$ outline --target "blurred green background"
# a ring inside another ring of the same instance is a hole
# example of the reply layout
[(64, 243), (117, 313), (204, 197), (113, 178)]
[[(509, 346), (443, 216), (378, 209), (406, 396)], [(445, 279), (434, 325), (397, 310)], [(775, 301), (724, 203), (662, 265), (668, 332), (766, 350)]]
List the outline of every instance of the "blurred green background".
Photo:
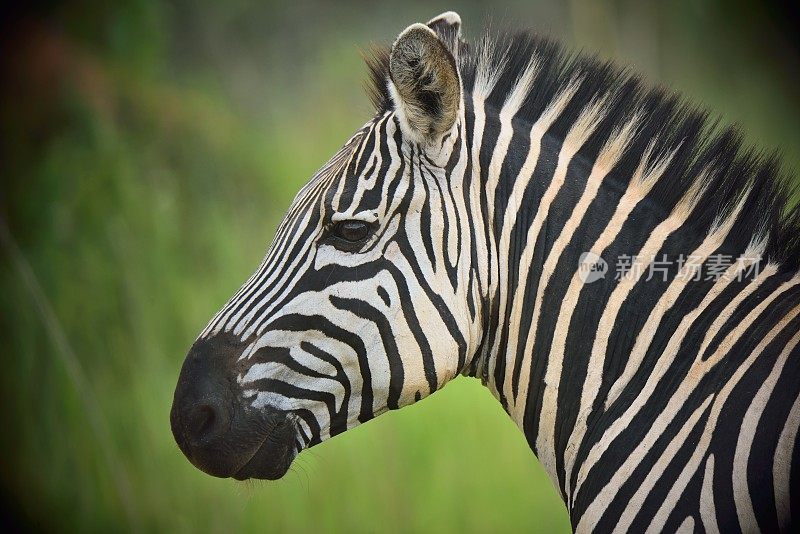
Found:
[(192, 467), (175, 446), (167, 423), (173, 389), (184, 354), (201, 328), (258, 264), (282, 215), (298, 187), (372, 114), (361, 84), (366, 74), (358, 52), (372, 41), (388, 42), (407, 25), (452, 8), (460, 12), (468, 38), (475, 38), (486, 19), (552, 34), (570, 47), (595, 50), (707, 104), (714, 113), (744, 126), (749, 141), (783, 151), (790, 169), (800, 164), (800, 117), (798, 51), (792, 13), (767, 4), (706, 0), (667, 2), (514, 1), (505, 3), (408, 1), (377, 4), (369, 2), (137, 1), (115, 3), (75, 2), (3, 10), (0, 188), (0, 302), (3, 367), (0, 376), (3, 519), (46, 530), (353, 532), (568, 532), (567, 513), (514, 424), (476, 380), (461, 378), (425, 402), (384, 416), (302, 454), (283, 481), (243, 483), (211, 478)]

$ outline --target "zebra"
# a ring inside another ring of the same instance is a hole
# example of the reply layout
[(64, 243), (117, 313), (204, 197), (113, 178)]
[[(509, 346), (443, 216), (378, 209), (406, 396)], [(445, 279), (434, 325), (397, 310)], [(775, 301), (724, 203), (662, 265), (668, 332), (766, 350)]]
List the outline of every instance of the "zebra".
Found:
[(182, 364), (170, 416), (172, 432), (181, 450), (196, 467), (216, 477), (279, 479), (301, 451), (370, 419), (427, 397), (460, 374), (480, 379), (516, 423), (564, 501), (575, 531), (787, 531), (800, 515), (800, 210), (791, 204), (792, 189), (775, 156), (745, 146), (737, 129), (720, 127), (704, 112), (664, 88), (652, 88), (628, 71), (591, 56), (567, 52), (554, 41), (530, 33), (484, 32), (474, 45), (462, 37), (460, 16), (448, 12), (403, 30), (391, 46), (377, 47), (367, 58), (368, 92), (376, 112), (296, 194), (262, 263), (200, 333)]

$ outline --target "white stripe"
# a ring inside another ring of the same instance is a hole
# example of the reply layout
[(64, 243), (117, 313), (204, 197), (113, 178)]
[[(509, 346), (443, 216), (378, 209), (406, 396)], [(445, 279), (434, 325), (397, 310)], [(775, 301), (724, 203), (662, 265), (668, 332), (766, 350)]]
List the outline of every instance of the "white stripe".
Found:
[[(693, 269), (698, 269), (700, 265), (706, 261), (709, 255), (720, 247), (729, 234), (738, 215), (741, 210), (748, 195), (744, 194), (735, 208), (724, 220), (714, 224), (711, 231), (698, 248), (691, 253), (689, 258), (694, 258), (695, 263), (684, 265), (673, 279), (661, 296), (645, 321), (637, 337), (630, 355), (626, 362), (624, 370), (611, 387), (605, 402), (605, 410), (609, 408), (619, 396), (639, 369), (658, 330), (665, 315), (679, 301), (679, 297), (692, 280)], [(663, 357), (672, 357), (676, 355), (662, 353), (659, 363), (663, 365)]]
[[(500, 129), (492, 155), (490, 159), (485, 187), (487, 198), (487, 208), (486, 221), (493, 221), (495, 216), (495, 196), (498, 182), (502, 174), (502, 165), (505, 160), (513, 134), (512, 119), (518, 111), (529, 91), (538, 67), (537, 63), (534, 58), (517, 80), (512, 91), (508, 96), (499, 114)], [(500, 277), (504, 274), (504, 269), (500, 269), (500, 262), (504, 260), (502, 252), (498, 251), (499, 255), (496, 262), (492, 263), (494, 274), (491, 278), (493, 282), (489, 290), (493, 293), (498, 287), (502, 293), (505, 289), (500, 285)], [(491, 358), (489, 372), (493, 376), (498, 358)], [(495, 239), (494, 232), (489, 233), (490, 246), (494, 250)], [(526, 182), (526, 180), (516, 180), (516, 182)]]
[[(709, 395), (694, 411), (672, 438), (662, 453), (626, 505), (613, 531), (615, 534), (627, 531), (637, 514), (642, 511), (644, 501), (664, 474), (669, 464), (684, 445), (686, 440), (707, 410), (713, 398)], [(626, 478), (631, 475), (638, 464), (634, 464), (626, 474)], [(662, 521), (659, 528), (663, 528), (664, 521)]]
[[(644, 455), (660, 436), (685, 404), (686, 401), (706, 374), (715, 367), (775, 299), (789, 289), (800, 283), (800, 276), (796, 276), (784, 283), (776, 289), (744, 318), (735, 329), (731, 331), (712, 356), (704, 361), (696, 358), (684, 379), (654, 422), (647, 434), (610, 480), (598, 493), (581, 520), (592, 524), (601, 517), (607, 504), (611, 502), (635, 466), (641, 462)], [(666, 370), (663, 354), (652, 374), (624, 414), (611, 425), (591, 450), (579, 473), (575, 493), (579, 491), (589, 472), (597, 463), (600, 457), (651, 397), (656, 386), (660, 382)], [(762, 345), (769, 342), (787, 322), (800, 312), (800, 307), (777, 323), (748, 358), (748, 362), (763, 349)], [(743, 363), (734, 375), (744, 373), (747, 366)], [(734, 383), (733, 378), (724, 386), (733, 388)]]
[[(498, 247), (499, 255), (499, 307), (501, 319), (505, 316), (509, 293), (513, 288), (508, 287), (508, 277), (510, 270), (508, 261), (511, 255), (510, 250), (510, 240), (515, 221), (519, 215), (519, 210), (525, 190), (529, 184), (533, 173), (538, 162), (543, 137), (567, 105), (578, 88), (580, 82), (574, 81), (565, 88), (548, 106), (532, 127), (530, 133), (529, 151), (516, 179), (513, 186), (504, 215), (504, 220)], [(506, 365), (506, 373), (504, 381), (504, 395), (510, 405), (513, 401), (512, 382), (514, 364)], [(509, 316), (508, 326), (519, 325), (522, 307), (517, 305), (512, 311), (518, 312)], [(509, 347), (507, 351), (509, 355), (516, 354), (517, 335), (511, 335), (508, 340)], [(492, 353), (497, 354), (499, 349), (500, 339), (498, 335)]]
[(569, 467), (567, 479), (571, 478), (571, 474), (574, 467), (574, 454), (579, 448), (586, 433), (588, 417), (599, 392), (610, 333), (616, 321), (619, 312), (628, 295), (644, 273), (649, 262), (645, 263), (645, 258), (652, 258), (670, 235), (684, 224), (697, 205), (702, 195), (703, 176), (701, 174), (681, 200), (671, 214), (654, 229), (641, 249), (635, 254), (631, 268), (618, 283), (607, 302), (597, 328), (597, 334), (594, 339), (592, 350), (587, 367), (587, 375), (584, 381), (576, 423), (568, 442), (567, 447), (572, 461)]
[(800, 395), (795, 400), (790, 410), (789, 415), (779, 438), (773, 462), (773, 484), (776, 512), (780, 529), (786, 532), (791, 522), (790, 489), (790, 479), (793, 453), (800, 424)]
[(792, 345), (791, 340), (780, 355), (773, 368), (756, 393), (743, 418), (738, 437), (734, 456), (732, 481), (734, 498), (739, 524), (744, 532), (755, 532), (759, 530), (758, 525), (750, 496), (751, 490), (748, 486), (747, 468), (751, 450), (757, 427), (767, 403), (782, 372)]
[[(547, 218), (551, 206), (565, 180), (568, 167), (574, 156), (588, 139), (603, 117), (604, 100), (600, 99), (592, 102), (583, 109), (578, 119), (571, 127), (562, 144), (556, 169), (547, 189), (541, 199), (533, 221), (528, 231), (526, 243), (520, 258), (519, 272), (522, 273), (512, 301), (512, 315), (521, 314), (521, 310), (515, 313), (514, 308), (523, 308), (528, 273), (531, 269), (536, 242), (544, 222)], [(527, 399), (533, 355), (528, 343), (526, 345), (521, 366), (517, 399), (509, 399), (509, 412), (520, 428), (524, 429), (523, 420)], [(507, 351), (507, 365), (513, 365), (517, 355)], [(529, 337), (534, 336), (537, 326), (534, 321), (531, 326)]]
[[(771, 263), (766, 265), (753, 281), (740, 291), (736, 295), (721, 312), (707, 330), (698, 353), (703, 358), (709, 346), (715, 335), (719, 333), (724, 325), (741, 303), (755, 291), (770, 276), (776, 273), (779, 265)], [(766, 245), (766, 241), (757, 247), (753, 247), (758, 256), (762, 256)]]
[[(718, 279), (704, 297), (700, 304), (683, 318), (679, 325), (673, 333), (664, 349), (662, 354), (675, 355), (677, 354), (686, 336), (696, 320), (706, 309), (728, 286), (735, 278), (738, 274), (749, 267), (748, 263), (738, 262), (731, 265)], [(571, 468), (574, 463), (574, 456), (577, 449), (577, 444), (570, 443), (567, 450), (573, 452), (568, 456), (572, 461), (565, 464), (569, 467), (567, 470), (567, 476), (571, 475)]]
[[(696, 359), (687, 377), (670, 399), (665, 409), (658, 416), (646, 435), (613, 475), (609, 481), (596, 495), (578, 524), (578, 531), (583, 526), (587, 527), (596, 523), (602, 516), (606, 508), (615, 498), (619, 490), (637, 466), (643, 461), (645, 456), (685, 404), (695, 387), (712, 367), (725, 355), (721, 353), (710, 366), (711, 359), (704, 362)], [(671, 488), (670, 493), (653, 519), (651, 527), (657, 529), (662, 527), (671, 509), (680, 498), (680, 494), (699, 465), (714, 433), (717, 419), (730, 394), (745, 374), (764, 350), (775, 338), (800, 312), (799, 306), (777, 323), (772, 328), (736, 370), (716, 397), (704, 431), (691, 458)], [(729, 336), (731, 346), (737, 341), (757, 317), (761, 315), (762, 310), (755, 310), (743, 321), (741, 330), (732, 332)], [(794, 278), (777, 289), (769, 296), (775, 298), (787, 289), (797, 284), (800, 278)], [(633, 498), (629, 506), (635, 509), (637, 500)], [(799, 333), (790, 344), (794, 346), (800, 337)], [(663, 460), (668, 463), (671, 457), (664, 455)], [(649, 489), (640, 488), (640, 490), (648, 493)]]
[(706, 461), (700, 499), (700, 513), (703, 526), (707, 534), (720, 534), (716, 518), (716, 510), (713, 491), (714, 475), (714, 455), (710, 454)]
[[(474, 119), (472, 151), (471, 157), (473, 165), (472, 168), (473, 174), (472, 183), (475, 184), (477, 198), (473, 198), (472, 205), (478, 210), (480, 210), (480, 200), (483, 189), (482, 187), (480, 149), (483, 141), (483, 134), (485, 127), (485, 111), (483, 105), (483, 96), (477, 97), (473, 92), (473, 109)], [(482, 280), (482, 286), (488, 289), (488, 265), (491, 259), (493, 248), (493, 232), (488, 232), (490, 242), (482, 249), (489, 252), (486, 254), (478, 254), (478, 276), (482, 276), (487, 277)], [(475, 228), (476, 233), (482, 233), (483, 228), (476, 221)]]
[[(593, 166), (581, 197), (573, 207), (569, 217), (552, 246), (549, 254), (544, 262), (535, 298), (532, 325), (538, 324), (542, 309), (544, 294), (554, 273), (560, 258), (586, 214), (591, 203), (595, 198), (605, 178), (622, 156), (627, 146), (634, 136), (639, 119), (635, 116), (621, 128), (614, 132), (601, 150)], [(547, 353), (547, 363), (544, 381), (544, 389), (536, 443), (539, 459), (555, 485), (558, 486), (558, 477), (556, 471), (555, 431), (559, 385), (562, 372), (564, 352), (562, 344), (562, 350)], [(526, 343), (526, 353), (533, 350), (538, 328), (534, 328)], [(557, 325), (554, 334), (554, 340), (559, 337), (566, 338), (567, 321), (563, 320), (560, 332)], [(577, 295), (566, 295), (563, 300), (574, 306), (577, 300)]]
[(694, 518), (688, 515), (678, 528), (676, 532), (683, 534), (689, 533), (693, 533), (695, 524)]

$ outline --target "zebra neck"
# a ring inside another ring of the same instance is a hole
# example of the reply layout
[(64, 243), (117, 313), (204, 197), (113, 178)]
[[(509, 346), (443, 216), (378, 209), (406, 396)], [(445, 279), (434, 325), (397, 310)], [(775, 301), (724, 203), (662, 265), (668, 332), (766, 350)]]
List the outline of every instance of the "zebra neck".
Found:
[[(467, 118), (473, 181), (480, 197), (473, 219), (486, 222), (486, 267), (479, 270), (485, 293), (484, 337), (471, 369), (490, 389), (524, 433), (526, 439), (571, 510), (585, 510), (591, 500), (584, 488), (600, 483), (610, 495), (621, 488), (607, 479), (610, 472), (625, 473), (633, 459), (645, 454), (663, 426), (678, 418), (678, 406), (694, 418), (721, 404), (745, 371), (734, 373), (739, 365), (753, 365), (754, 358), (775, 358), (783, 350), (793, 351), (800, 343), (800, 336), (791, 337), (800, 321), (800, 277), (763, 260), (766, 240), (752, 233), (743, 240), (733, 225), (742, 211), (744, 199), (706, 226), (696, 224), (708, 208), (699, 201), (703, 180), (697, 180), (669, 210), (655, 204), (649, 192), (655, 187), (668, 188), (672, 177), (663, 176), (671, 155), (651, 159), (646, 149), (635, 153), (640, 160), (617, 166), (626, 153), (631, 127), (626, 126), (608, 135), (599, 148), (581, 150), (588, 136), (579, 119), (563, 138), (549, 134), (547, 128), (521, 124), (476, 104)], [(703, 424), (714, 429), (720, 409)], [(701, 277), (690, 275), (692, 266), (702, 265)], [(587, 257), (597, 272), (585, 270)]]
[[(481, 190), (481, 220), (490, 221), (487, 243), (487, 316), (482, 358), (472, 367), (522, 430), (556, 486), (564, 493), (563, 467), (566, 450), (576, 446), (570, 429), (585, 423), (591, 409), (582, 405), (582, 393), (590, 370), (590, 354), (608, 349), (607, 332), (597, 330), (602, 322), (605, 302), (616, 286), (613, 258), (635, 255), (643, 250), (638, 243), (663, 220), (663, 213), (650, 206), (636, 212), (640, 225), (624, 225), (666, 167), (658, 162), (636, 176), (616, 176), (610, 172), (623, 155), (634, 129), (632, 122), (611, 135), (601, 148), (581, 151), (592, 132), (590, 127), (599, 109), (588, 109), (562, 138), (549, 133), (549, 124), (519, 124), (506, 114), (483, 109), (477, 102), (466, 121), (473, 124), (472, 147), (473, 175)], [(581, 273), (583, 258), (597, 258), (598, 269), (605, 263), (606, 272), (588, 282)], [(629, 350), (609, 350), (606, 368), (627, 370)], [(635, 308), (624, 310), (626, 321), (640, 321)]]
[[(538, 453), (536, 443), (547, 371), (552, 375), (558, 370), (547, 363), (553, 342), (565, 339), (564, 326), (550, 310), (559, 310), (553, 303), (559, 299), (567, 311), (577, 303), (562, 300), (574, 296), (564, 294), (579, 265), (579, 257), (592, 244), (583, 238), (597, 233), (590, 226), (589, 205), (595, 213), (615, 209), (611, 198), (617, 189), (603, 184), (606, 172), (594, 172), (593, 160), (578, 152), (580, 146), (574, 138), (559, 140), (539, 125), (517, 123), (510, 118), (477, 105), (467, 115), (468, 126), (473, 125), (472, 146), (473, 172), (481, 194), (481, 220), (491, 221), (486, 245), (488, 258), (485, 306), (488, 311), (482, 351), (475, 359), (472, 372), (480, 377), (523, 431), (533, 450)], [(569, 407), (561, 405), (559, 414), (565, 414)], [(598, 287), (606, 283), (600, 279)]]

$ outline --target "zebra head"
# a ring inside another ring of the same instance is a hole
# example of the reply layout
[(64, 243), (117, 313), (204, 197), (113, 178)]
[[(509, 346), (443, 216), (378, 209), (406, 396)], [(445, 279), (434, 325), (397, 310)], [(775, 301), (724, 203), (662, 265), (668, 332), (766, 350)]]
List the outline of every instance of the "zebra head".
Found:
[(460, 18), (447, 12), (426, 24), (414, 24), (402, 32), (388, 52), (378, 53), (372, 64), (379, 110), (296, 195), (261, 265), (203, 330), (186, 357), (177, 384), (171, 415), (172, 432), (183, 453), (200, 469), (217, 477), (280, 479), (300, 451), (383, 413), (423, 399), (465, 369), (480, 342), (478, 286), (469, 204), (476, 191), (464, 184), (467, 160), (463, 132), (464, 102), (457, 62)]

